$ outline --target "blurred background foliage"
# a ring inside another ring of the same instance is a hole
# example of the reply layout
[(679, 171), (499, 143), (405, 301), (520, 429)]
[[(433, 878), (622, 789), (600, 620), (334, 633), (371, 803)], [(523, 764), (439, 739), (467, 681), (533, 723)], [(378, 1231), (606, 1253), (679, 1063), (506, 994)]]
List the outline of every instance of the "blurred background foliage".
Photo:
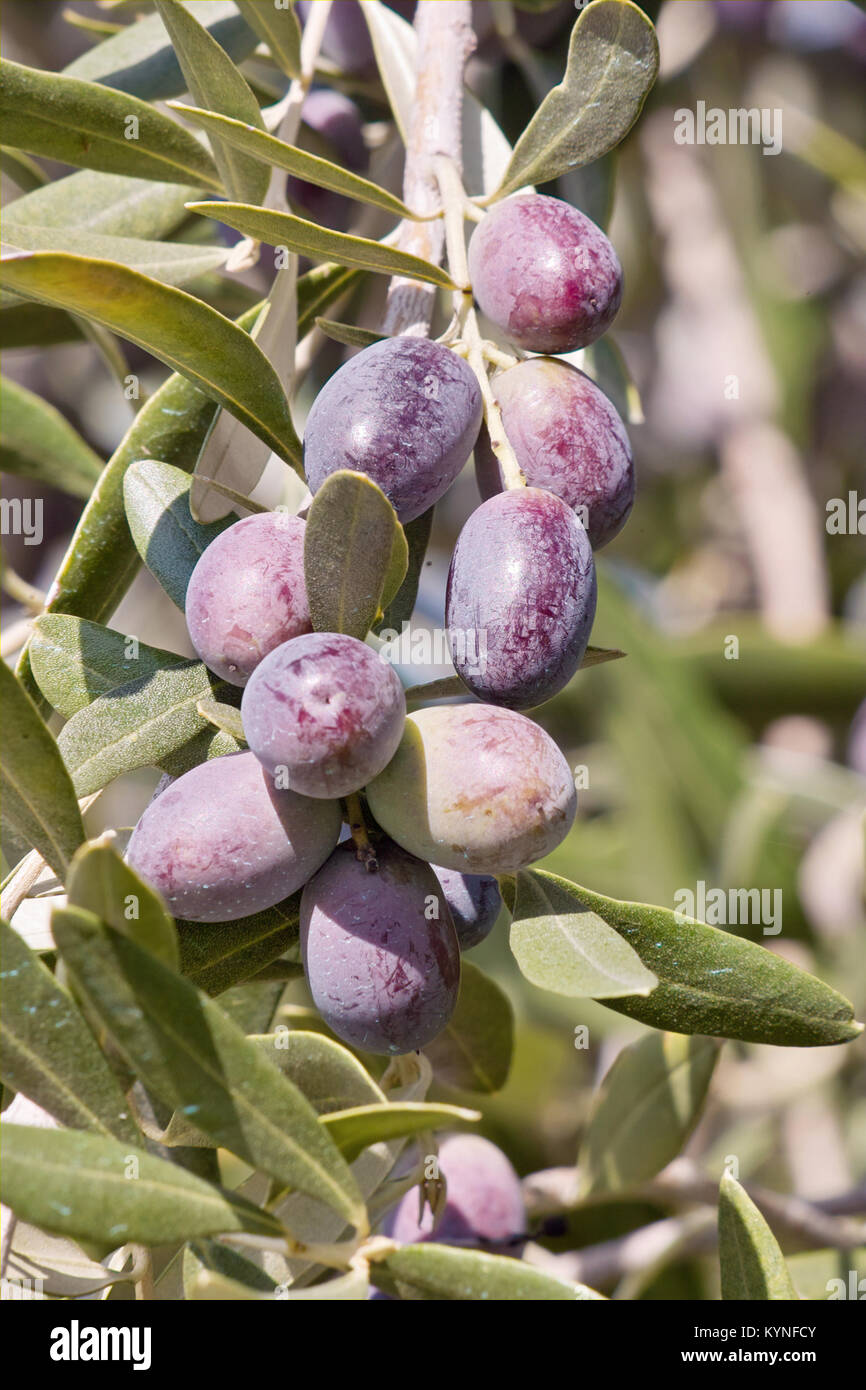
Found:
[[(624, 264), (627, 295), (614, 334), (640, 396), (630, 402), (639, 496), (629, 524), (600, 559), (600, 605), (592, 642), (625, 650), (627, 659), (586, 671), (538, 715), (585, 781), (575, 828), (547, 865), (572, 880), (613, 896), (673, 906), (676, 892), (697, 887), (780, 889), (784, 908), (781, 934), (764, 937), (760, 924), (728, 926), (793, 959), (851, 996), (861, 1019), (866, 1011), (866, 901), (863, 894), (866, 791), (866, 517), (840, 535), (827, 528), (828, 501), (866, 497), (866, 153), (866, 14), (854, 4), (823, 0), (668, 0), (643, 6), (658, 25), (662, 71), (640, 122), (615, 156), (551, 189), (603, 220), (613, 195), (610, 234)], [(817, 1200), (862, 1184), (866, 1173), (866, 1040), (848, 1047), (807, 1050), (726, 1044), (705, 1114), (686, 1151), (717, 1177), (726, 1156), (738, 1157), (741, 1178)], [(487, 1130), (523, 1172), (573, 1162), (596, 1085), (621, 1047), (646, 1030), (601, 1006), (543, 993), (521, 977), (507, 948), (505, 921), (472, 958), (502, 984), (516, 1009), (516, 1047), (508, 1083), (481, 1103)], [(562, 70), (574, 5), (568, 0), (530, 21), (538, 27), (503, 53), (489, 5), (475, 5), (482, 40), (469, 79), (512, 139)], [(131, 409), (86, 342), (6, 352), (4, 372), (57, 405), (103, 458), (120, 439)], [(37, 66), (60, 69), (98, 37), (78, 26), (118, 22), (105, 7), (2, 0), (6, 56)], [(782, 111), (782, 152), (771, 156), (758, 145), (678, 145), (674, 112), (701, 102), (720, 108), (756, 107)], [(7, 629), (27, 612), (15, 574), (40, 590), (49, 584), (81, 504), (55, 492), (46, 513), (46, 545), (30, 548), (11, 536), (5, 545)], [(461, 523), (478, 501), (471, 465), (439, 508), (421, 584), (416, 626), (442, 627), (447, 563)], [(189, 653), (183, 620), (147, 574), (141, 574), (111, 624), (148, 641)], [(665, 1214), (658, 1205), (613, 1202), (585, 1209), (542, 1239), (553, 1250), (593, 1245)], [(256, 1032), (282, 995), (276, 1020), (312, 1025), (302, 983), (249, 985), (224, 998)], [(358, 76), (344, 83), (364, 112), (377, 175), (399, 188), (400, 172), (377, 83)], [(111, 786), (91, 813), (90, 828), (133, 823), (157, 778), (138, 773)], [(640, 1292), (662, 1298), (717, 1296), (711, 1261), (696, 1257), (662, 1272)], [(239, 313), (267, 283), (261, 268), (237, 277), (214, 273), (190, 287), (228, 314)], [(320, 339), (303, 366), (297, 421), (347, 350)], [(820, 1252), (795, 1258), (792, 1268), (802, 1291), (823, 1298), (841, 1257)], [(376, 325), (383, 287), (367, 285), (332, 317)], [(262, 99), (274, 99), (275, 70), (252, 58), (242, 66)], [(125, 345), (129, 366), (150, 387), (161, 378), (155, 362)], [(189, 219), (174, 236), (198, 241), (213, 234), (202, 219)], [(278, 501), (284, 475), (272, 468), (261, 494)], [(413, 666), (406, 678), (418, 683), (442, 672)], [(5, 479), (7, 496), (28, 491), (23, 479)], [(590, 1047), (580, 1048), (574, 1029), (588, 1024)]]

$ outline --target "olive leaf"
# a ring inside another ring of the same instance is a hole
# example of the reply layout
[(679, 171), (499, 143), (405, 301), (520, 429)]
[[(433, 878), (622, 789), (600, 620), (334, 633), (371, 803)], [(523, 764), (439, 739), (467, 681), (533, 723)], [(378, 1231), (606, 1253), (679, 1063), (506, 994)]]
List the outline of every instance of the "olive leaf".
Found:
[(272, 56), (285, 74), (291, 78), (301, 77), (300, 47), (301, 43), (301, 27), (292, 5), (263, 5), (257, 0), (236, 0), (238, 10), (249, 25), (266, 44)]
[(4, 923), (0, 924), (3, 968), (0, 977), (0, 1074), (5, 1085), (25, 1095), (63, 1125), (76, 1129), (87, 1129), (134, 1144), (141, 1141), (122, 1090), (72, 998), (14, 929)]
[(349, 346), (355, 346), (366, 347), (383, 340), (383, 335), (377, 332), (350, 324), (338, 322), (321, 317), (316, 317), (315, 324), (325, 335), (333, 340)]
[[(606, 1006), (654, 1027), (684, 1034), (699, 1034), (790, 1046), (811, 1046), (847, 1042), (859, 1036), (864, 1026), (854, 1021), (852, 1004), (825, 983), (763, 947), (662, 907), (617, 901), (568, 884), (568, 892), (589, 911), (612, 927), (659, 979), (650, 995), (605, 999)], [(552, 877), (534, 870), (533, 877)]]
[(5, 147), (0, 147), (0, 171), (10, 179), (24, 195), (44, 186), (47, 181), (47, 176), (35, 161), (20, 151)]
[(432, 1243), (404, 1246), (370, 1263), (370, 1280), (383, 1291), (392, 1293), (407, 1285), (413, 1298), (453, 1301), (568, 1301), (601, 1300), (603, 1296), (585, 1286), (556, 1279), (520, 1260)]
[(180, 115), (230, 146), (271, 167), (283, 169), (295, 176), (315, 185), (380, 208), (400, 218), (412, 218), (414, 213), (399, 198), (369, 180), (351, 172), (334, 162), (307, 152), (264, 131), (229, 116), (175, 102), (171, 105)]
[(72, 862), (67, 883), (67, 900), (71, 906), (85, 909), (153, 954), (166, 965), (175, 970), (179, 968), (179, 945), (174, 921), (160, 895), (133, 870), (110, 843), (91, 842), (78, 850)]
[[(275, 1281), (262, 1269), (245, 1256), (224, 1243), (204, 1238), (191, 1241), (182, 1252), (184, 1299), (200, 1297), (199, 1289), (201, 1276), (215, 1276), (220, 1286), (226, 1289), (226, 1297), (253, 1297), (274, 1296), (277, 1288)], [(242, 1286), (243, 1292), (235, 1295), (229, 1290)]]
[[(213, 730), (208, 720), (198, 712), (200, 699), (230, 694), (230, 687), (213, 676), (199, 660), (187, 660), (182, 664), (161, 669), (101, 695), (71, 717), (58, 736), (58, 746), (80, 797), (100, 789), (124, 773), (147, 766), (164, 766), (168, 757), (189, 745), (196, 736)], [(236, 743), (220, 744), (220, 751), (237, 751)]]
[(584, 349), (583, 367), (586, 372), (608, 397), (624, 420), (632, 424), (643, 424), (644, 417), (640, 395), (620, 349), (609, 334)]
[(131, 1146), (129, 1142), (75, 1131), (3, 1123), (1, 1127), (4, 1167), (4, 1201), (21, 1220), (81, 1240), (97, 1242), (111, 1250), (130, 1241), (155, 1246), (198, 1236), (242, 1231), (273, 1237), (282, 1234), (278, 1220), (242, 1198), (208, 1183), (183, 1168)]
[(414, 611), (421, 575), (431, 534), (435, 508), (431, 508), (405, 525), (404, 530), (408, 547), (408, 566), (406, 575), (397, 593), (387, 605), (381, 622), (375, 626), (377, 631), (390, 630), (400, 633), (403, 623), (410, 620)]
[(459, 1126), (476, 1124), (481, 1118), (479, 1112), (450, 1105), (419, 1102), (363, 1105), (328, 1113), (322, 1117), (321, 1121), (347, 1161), (351, 1162), (366, 1148), (371, 1145), (419, 1133), (445, 1128), (450, 1130)]
[(229, 248), (222, 246), (204, 246), (149, 240), (95, 233), (88, 229), (45, 227), (30, 222), (22, 223), (6, 213), (3, 226), (3, 246), (6, 254), (16, 250), (20, 252), (47, 251), (100, 258), (137, 270), (167, 285), (181, 286), (221, 266), (228, 258)]
[[(186, 91), (186, 81), (160, 15), (146, 15), (76, 59), (64, 69), (66, 75), (79, 77), (149, 100), (165, 100)], [(208, 30), (233, 61), (240, 62), (249, 57), (256, 47), (257, 36), (239, 14), (232, 0), (185, 0), (185, 9)]]
[(314, 327), (317, 317), (321, 311), (358, 286), (364, 278), (364, 272), (338, 264), (328, 262), (315, 267), (299, 278), (297, 286), (297, 309), (298, 321), (297, 328), (299, 340)]
[[(257, 101), (241, 73), (217, 41), (178, 0), (156, 0), (156, 9), (169, 35), (188, 88), (198, 106), (212, 109), (264, 131), (264, 123)], [(270, 176), (268, 168), (249, 158), (211, 129), (209, 134), (215, 162), (228, 196), (243, 202), (260, 202), (267, 192)]]
[(629, 943), (622, 938), (567, 880), (540, 870), (529, 870), (518, 873), (509, 944), (521, 971), (532, 984), (562, 995), (606, 999), (627, 995), (649, 995), (658, 982)]
[(333, 261), (344, 266), (389, 275), (399, 275), (450, 289), (457, 288), (447, 272), (429, 261), (374, 240), (331, 230), (291, 214), (233, 202), (189, 202), (187, 206), (189, 210), (217, 220), (271, 246), (283, 246), (315, 260)]
[(564, 80), (549, 92), (515, 145), (513, 155), (494, 197), (501, 198), (528, 184), (544, 183), (602, 157), (625, 137), (638, 116), (658, 71), (658, 46), (653, 25), (640, 7), (629, 0), (595, 0), (581, 12), (573, 29)]
[(285, 1029), (277, 1033), (254, 1036), (253, 1040), (294, 1083), (302, 1092), (320, 1115), (371, 1105), (385, 1105), (386, 1097), (353, 1053), (337, 1042), (320, 1033)]
[(11, 257), (0, 263), (0, 284), (16, 292), (91, 319), (148, 351), (173, 368), (230, 411), (281, 456), (300, 465), (301, 449), (291, 418), (288, 401), (271, 364), (247, 333), (215, 310), (189, 294), (113, 262), (60, 253), (36, 252)]
[(147, 102), (79, 78), (33, 69), (6, 59), (0, 60), (0, 116), (5, 144), (68, 164), (113, 173), (172, 182), (219, 190), (221, 186), (217, 169), (207, 152), (191, 133)]
[(311, 505), (305, 527), (304, 552), (305, 581), (313, 626), (316, 631), (345, 633), (363, 640), (379, 613), (398, 592), (408, 567), (408, 545), (393, 507), (379, 487), (365, 474), (342, 469), (329, 476), (318, 490)]
[(508, 1078), (514, 1046), (514, 1017), (510, 1001), (498, 985), (473, 964), (463, 959), (461, 963), (461, 976), (456, 1009), (445, 1027), (424, 1050), (432, 1065), (438, 1082), (461, 1090), (490, 1094), (501, 1090)]
[(236, 743), (241, 744), (246, 742), (243, 728), (243, 724), (240, 712), (237, 708), (209, 697), (205, 697), (199, 700), (197, 704), (198, 713), (211, 724), (231, 737)]
[(360, 1231), (367, 1229), (363, 1202), (349, 1169), (302, 1094), (281, 1074), (206, 995), (125, 937), (105, 927), (92, 914), (72, 909), (54, 910), (54, 935), (76, 989), (106, 1028), (125, 1061), (164, 1104), (182, 1111), (219, 1147), (225, 1147), (286, 1186), (321, 1201)]
[(61, 230), (86, 230), (94, 234), (134, 239), (161, 240), (173, 233), (186, 218), (185, 203), (194, 192), (193, 187), (89, 170), (79, 170), (51, 182), (16, 200), (6, 209), (4, 225), (30, 225)]
[[(180, 949), (181, 971), (190, 981), (212, 997), (254, 977), (265, 967), (298, 944), (300, 894), (295, 894), (275, 906), (244, 918), (222, 923), (208, 923), (205, 929), (201, 923), (177, 919)], [(280, 1063), (283, 1053), (273, 1055), (273, 1061)]]
[(71, 778), (64, 764), (57, 744), (41, 718), (35, 705), (7, 665), (0, 661), (0, 727), (2, 731), (2, 758), (0, 762), (3, 819), (38, 851), (60, 877), (64, 877), (74, 852), (85, 839), (85, 833)]
[(0, 466), (3, 472), (24, 476), (81, 497), (89, 496), (102, 471), (102, 461), (56, 408), (19, 384), (0, 376)]
[(126, 472), (123, 483), (123, 493), (130, 532), (142, 560), (175, 604), (183, 611), (189, 579), (196, 564), (206, 548), (226, 528), (227, 522), (221, 521), (204, 525), (193, 519), (189, 504), (191, 476), (183, 470), (157, 460), (148, 459), (135, 462)]
[(797, 1300), (799, 1296), (794, 1287), (782, 1253), (765, 1219), (745, 1190), (730, 1174), (726, 1173), (721, 1180), (718, 1219), (722, 1298), (728, 1301), (777, 1300)]
[(707, 1094), (721, 1045), (714, 1039), (659, 1032), (650, 1034), (621, 1051), (603, 1080), (577, 1160), (583, 1194), (626, 1188), (652, 1177), (677, 1156), (697, 1123)]
[(70, 614), (44, 613), (35, 620), (30, 649), (32, 670), (41, 691), (55, 709), (67, 719), (88, 705), (98, 696), (139, 679), (145, 679), (166, 668), (187, 666), (190, 659), (141, 643), (138, 639)]

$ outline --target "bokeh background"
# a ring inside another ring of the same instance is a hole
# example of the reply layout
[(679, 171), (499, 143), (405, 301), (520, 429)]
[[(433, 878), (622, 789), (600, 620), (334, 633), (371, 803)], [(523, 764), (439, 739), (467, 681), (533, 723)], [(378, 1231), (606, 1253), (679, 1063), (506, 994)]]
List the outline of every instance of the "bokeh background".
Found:
[[(866, 159), (866, 12), (836, 0), (668, 0), (643, 6), (658, 24), (662, 71), (641, 120), (615, 156), (552, 189), (609, 225), (625, 270), (626, 298), (613, 335), (630, 374), (602, 377), (628, 419), (638, 474), (638, 499), (628, 526), (599, 559), (600, 603), (593, 644), (623, 649), (626, 659), (586, 671), (538, 715), (585, 781), (576, 826), (547, 866), (603, 894), (674, 906), (676, 893), (698, 886), (782, 890), (781, 934), (764, 937), (760, 924), (729, 925), (842, 988), (866, 1014), (866, 900), (864, 896), (864, 811), (866, 807)], [(704, 1118), (687, 1149), (710, 1174), (735, 1154), (743, 1178), (810, 1199), (831, 1198), (866, 1181), (866, 1040), (848, 1047), (807, 1050), (726, 1044)], [(598, 1005), (542, 993), (523, 980), (509, 954), (505, 921), (473, 956), (508, 992), (517, 1017), (514, 1063), (505, 1088), (480, 1102), (487, 1130), (524, 1173), (573, 1162), (596, 1085), (621, 1047), (644, 1030)], [(129, 407), (88, 344), (6, 352), (3, 371), (55, 403), (105, 458), (129, 423)], [(487, 32), (469, 74), (512, 139), (562, 71), (573, 4), (563, 3), (505, 61), (484, 4), (475, 8)], [(92, 41), (63, 11), (99, 18), (100, 6), (2, 1), (2, 40), (7, 57), (59, 69)], [(4, 654), (10, 654), (28, 609), (20, 582), (47, 588), (75, 522), (78, 503), (52, 493), (41, 548), (5, 539)], [(677, 109), (754, 107), (782, 111), (782, 152), (769, 156), (760, 145), (680, 145), (673, 139)], [(442, 627), (447, 563), (457, 532), (478, 499), (471, 464), (439, 509), (419, 595), (417, 626)], [(159, 646), (190, 652), (181, 616), (144, 573), (111, 623)], [(579, 1215), (542, 1240), (553, 1251), (593, 1246), (664, 1214), (653, 1206), (618, 1203)], [(638, 1293), (655, 1298), (716, 1297), (712, 1262), (696, 1255), (652, 1273)], [(91, 829), (134, 822), (157, 777), (141, 773), (112, 785), (91, 813)], [(840, 1265), (866, 1273), (863, 1251), (849, 1258), (828, 1251), (796, 1257), (797, 1284), (819, 1298)], [(399, 162), (374, 93), (357, 92), (378, 164), (399, 187)], [(307, 345), (297, 418), (347, 350), (319, 341)], [(237, 313), (265, 283), (253, 271), (236, 284), (212, 276), (207, 297), (226, 312)], [(375, 324), (380, 301), (368, 292), (332, 316)], [(309, 1023), (303, 987), (294, 984), (283, 999), (284, 1018)], [(162, 378), (158, 364), (127, 348), (129, 364), (150, 385)], [(283, 496), (284, 472), (274, 465), (260, 489), (273, 502)], [(827, 526), (834, 499), (844, 499), (847, 530)], [(589, 1025), (590, 1049), (575, 1047), (575, 1028)], [(441, 673), (425, 667), (403, 672), (411, 683)], [(3, 479), (7, 496), (28, 489), (20, 479)]]

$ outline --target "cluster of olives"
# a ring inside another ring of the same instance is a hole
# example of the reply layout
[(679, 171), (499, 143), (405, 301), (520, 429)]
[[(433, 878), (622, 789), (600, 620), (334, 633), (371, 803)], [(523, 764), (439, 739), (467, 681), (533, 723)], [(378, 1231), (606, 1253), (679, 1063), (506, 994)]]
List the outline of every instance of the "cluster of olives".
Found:
[[(633, 464), (625, 430), (607, 398), (577, 369), (552, 357), (530, 357), (499, 373), (492, 383), (526, 485), (506, 487), (483, 431), (480, 382), (462, 356), (441, 343), (403, 335), (376, 343), (355, 355), (328, 380), (309, 412), (304, 439), (305, 470), (313, 494), (334, 470), (353, 469), (373, 478), (405, 523), (441, 499), (474, 450), (485, 500), (462, 528), (448, 582), (447, 617), (456, 667), (481, 703), (428, 707), (408, 715), (401, 680), (375, 647), (347, 635), (313, 631), (304, 580), (304, 519), (278, 512), (240, 519), (217, 537), (202, 555), (189, 581), (185, 611), (192, 645), (213, 673), (243, 689), (241, 712), (248, 750), (206, 762), (169, 784), (148, 806), (129, 841), (128, 860), (163, 895), (176, 917), (205, 923), (237, 919), (272, 906), (301, 889), (301, 945), (309, 988), (325, 1021), (342, 1040), (369, 1052), (400, 1054), (423, 1047), (445, 1027), (457, 1002), (461, 954), (488, 934), (502, 904), (495, 875), (513, 873), (548, 854), (566, 836), (576, 813), (575, 783), (565, 758), (546, 732), (519, 711), (543, 703), (566, 684), (583, 658), (595, 611), (593, 548), (614, 536), (631, 508)], [(554, 198), (525, 194), (495, 207), (474, 230), (469, 250), (474, 292), (481, 309), (514, 343), (536, 352), (568, 351), (593, 341), (610, 324), (621, 298), (621, 270), (609, 241), (586, 217)], [(461, 670), (459, 633), (484, 632), (485, 663)], [(343, 822), (357, 816), (363, 791), (370, 820), (366, 844), (343, 838)]]

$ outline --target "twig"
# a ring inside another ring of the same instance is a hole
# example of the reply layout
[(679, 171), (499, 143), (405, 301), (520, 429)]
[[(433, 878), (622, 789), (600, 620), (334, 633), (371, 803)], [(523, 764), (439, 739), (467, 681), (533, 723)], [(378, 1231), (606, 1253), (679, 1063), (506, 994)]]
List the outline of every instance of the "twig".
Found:
[[(416, 90), (407, 148), (403, 191), (404, 201), (421, 216), (437, 213), (441, 204), (433, 160), (439, 155), (448, 155), (460, 170), (464, 67), (475, 46), (469, 0), (420, 0), (414, 21), (418, 40)], [(436, 287), (401, 277), (392, 278), (383, 319), (383, 331), (390, 335), (428, 336), (434, 315)], [(441, 218), (430, 221), (406, 221), (401, 224), (398, 247), (438, 265), (444, 253), (445, 230)]]
[[(688, 1159), (678, 1159), (654, 1179), (612, 1192), (601, 1192), (580, 1196), (578, 1171), (573, 1168), (555, 1168), (532, 1174), (524, 1180), (524, 1192), (529, 1218), (534, 1219), (580, 1208), (625, 1200), (650, 1201), (673, 1205), (703, 1205), (715, 1207), (718, 1201), (718, 1182), (705, 1174)], [(866, 1222), (850, 1221), (850, 1216), (866, 1212), (866, 1188), (861, 1188), (834, 1198), (811, 1202), (790, 1194), (779, 1194), (754, 1184), (745, 1184), (746, 1191), (764, 1214), (777, 1235), (790, 1244), (804, 1248), (852, 1248), (866, 1241)]]
[(449, 271), (459, 287), (454, 296), (454, 328), (466, 351), (467, 359), (479, 383), (483, 399), (485, 419), (492, 449), (498, 461), (505, 487), (509, 489), (525, 486), (526, 481), (506, 434), (500, 410), (490, 383), (486, 358), (490, 347), (482, 337), (472, 299), (466, 253), (464, 222), (466, 198), (458, 168), (451, 157), (439, 154), (433, 163), (442, 198)]

